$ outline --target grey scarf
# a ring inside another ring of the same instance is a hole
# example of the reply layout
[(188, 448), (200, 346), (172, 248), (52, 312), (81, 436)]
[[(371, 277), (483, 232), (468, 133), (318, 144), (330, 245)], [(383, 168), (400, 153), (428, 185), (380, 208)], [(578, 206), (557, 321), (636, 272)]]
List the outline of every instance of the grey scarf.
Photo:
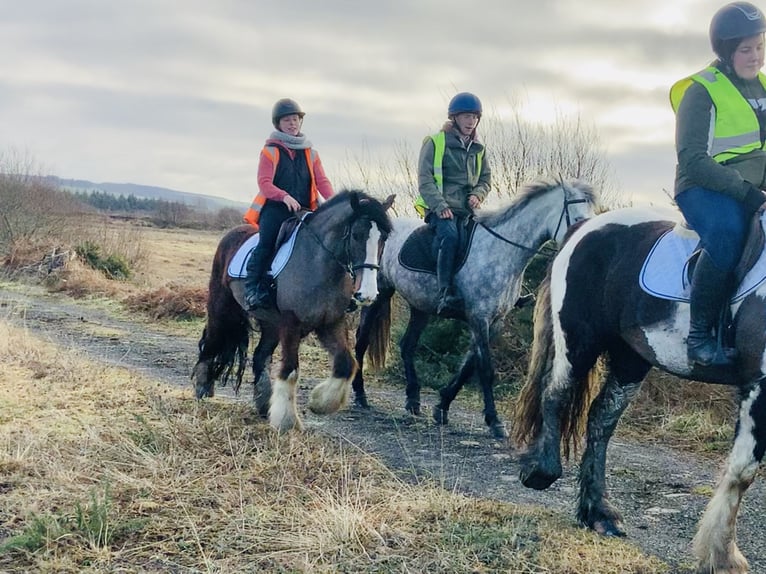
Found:
[(304, 134), (300, 133), (296, 136), (292, 136), (286, 133), (277, 130), (277, 131), (272, 132), (269, 139), (277, 140), (283, 143), (287, 148), (297, 150), (311, 148), (312, 146), (311, 142), (308, 140)]

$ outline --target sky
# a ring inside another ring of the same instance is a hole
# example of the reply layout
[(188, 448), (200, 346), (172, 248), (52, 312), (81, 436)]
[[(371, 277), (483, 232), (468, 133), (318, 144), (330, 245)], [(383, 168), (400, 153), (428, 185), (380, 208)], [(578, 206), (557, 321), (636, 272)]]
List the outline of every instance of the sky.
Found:
[(551, 122), (556, 114), (575, 117), (594, 128), (618, 189), (635, 203), (668, 204), (675, 171), (674, 120), (667, 93), (672, 82), (705, 67), (713, 58), (707, 34), (711, 17), (723, 3), (706, 0), (535, 0), (485, 0), (478, 2), (443, 0), (270, 0), (0, 0), (0, 158), (21, 155), (32, 159), (42, 172), (64, 178), (151, 185), (248, 202), (257, 190), (257, 156), (271, 130), (271, 107), (278, 98), (294, 97), (306, 112), (303, 130), (319, 152), (330, 180), (346, 178), (360, 157), (377, 163), (403, 149), (412, 150), (414, 164), (422, 138), (442, 126), (449, 99), (458, 91), (470, 91), (480, 96), (486, 112), (502, 120), (513, 105), (527, 122)]

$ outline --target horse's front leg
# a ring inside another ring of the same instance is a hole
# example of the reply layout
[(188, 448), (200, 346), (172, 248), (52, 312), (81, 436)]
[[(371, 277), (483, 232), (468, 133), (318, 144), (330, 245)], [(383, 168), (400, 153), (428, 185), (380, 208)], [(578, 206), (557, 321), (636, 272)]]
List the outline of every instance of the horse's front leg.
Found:
[(748, 562), (739, 550), (736, 543), (736, 520), (742, 497), (754, 479), (758, 466), (762, 460), (766, 449), (766, 379), (762, 379), (743, 390), (735, 440), (729, 456), (726, 470), (705, 510), (694, 539), (694, 552), (698, 561), (698, 573), (735, 574), (743, 574), (748, 571)]
[(504, 424), (497, 413), (494, 396), (494, 389), (495, 373), (490, 350), (490, 336), (489, 325), (482, 325), (481, 329), (476, 329), (476, 339), (475, 348), (478, 373), (484, 400), (484, 410), (485, 422), (494, 438), (499, 439), (506, 439), (508, 435)]
[(348, 404), (351, 382), (357, 370), (357, 364), (349, 349), (348, 340), (346, 330), (345, 318), (342, 318), (334, 324), (324, 326), (316, 330), (316, 334), (320, 342), (332, 358), (332, 375), (314, 388), (311, 393), (308, 407), (316, 414), (328, 414), (336, 412)]
[(406, 398), (405, 409), (412, 414), (418, 416), (421, 414), (420, 386), (414, 364), (415, 354), (420, 336), (427, 325), (429, 320), (429, 314), (410, 306), (410, 318), (405, 332), (400, 342), (400, 350), (405, 374), (406, 384)]
[(296, 402), (296, 393), (299, 376), (298, 367), (298, 354), (300, 342), (300, 324), (297, 318), (291, 313), (283, 313), (280, 328), (281, 360), (277, 368), (276, 376), (274, 376), (270, 401), (269, 416), (271, 426), (281, 432), (285, 432), (294, 428), (302, 430), (302, 424), (298, 412)]
[(625, 536), (621, 515), (608, 501), (605, 473), (607, 446), (622, 414), (638, 392), (642, 381), (650, 367), (642, 358), (635, 354), (623, 352), (617, 356), (614, 352), (609, 355), (609, 369), (605, 383), (589, 410), (587, 429), (587, 440), (580, 467), (580, 488), (577, 512), (577, 517), (580, 523), (605, 536)]
[(390, 311), (390, 300), (394, 291), (381, 290), (378, 296), (371, 305), (363, 307), (360, 312), (359, 324), (356, 332), (354, 352), (358, 367), (352, 383), (355, 404), (365, 409), (370, 408), (364, 386), (363, 371), (364, 357), (370, 345), (373, 331), (380, 322), (387, 320), (383, 315), (387, 315)]

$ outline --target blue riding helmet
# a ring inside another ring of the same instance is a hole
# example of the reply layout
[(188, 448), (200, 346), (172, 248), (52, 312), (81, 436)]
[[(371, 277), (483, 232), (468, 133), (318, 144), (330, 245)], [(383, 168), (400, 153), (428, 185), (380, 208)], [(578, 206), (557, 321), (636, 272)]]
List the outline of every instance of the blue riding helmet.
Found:
[(474, 113), (481, 117), (482, 113), (482, 104), (478, 97), (471, 93), (467, 92), (462, 92), (455, 95), (451, 100), (448, 107), (448, 117), (453, 117), (458, 114), (463, 113)]
[(749, 2), (739, 1), (725, 5), (716, 12), (711, 21), (709, 33), (712, 50), (723, 60), (727, 61), (736, 47), (732, 41), (746, 38), (766, 32), (766, 18), (761, 10)]

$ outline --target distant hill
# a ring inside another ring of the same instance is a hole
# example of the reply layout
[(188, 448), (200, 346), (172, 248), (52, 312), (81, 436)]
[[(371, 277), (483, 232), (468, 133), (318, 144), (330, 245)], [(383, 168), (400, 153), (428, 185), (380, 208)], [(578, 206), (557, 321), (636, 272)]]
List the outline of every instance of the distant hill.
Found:
[(185, 204), (201, 211), (216, 211), (223, 208), (232, 208), (244, 211), (250, 204), (218, 197), (184, 192), (160, 187), (126, 183), (96, 183), (86, 180), (64, 179), (54, 176), (47, 176), (46, 180), (61, 189), (74, 192), (91, 192), (100, 191), (118, 196), (122, 195), (127, 196), (132, 195), (138, 198), (154, 199)]

